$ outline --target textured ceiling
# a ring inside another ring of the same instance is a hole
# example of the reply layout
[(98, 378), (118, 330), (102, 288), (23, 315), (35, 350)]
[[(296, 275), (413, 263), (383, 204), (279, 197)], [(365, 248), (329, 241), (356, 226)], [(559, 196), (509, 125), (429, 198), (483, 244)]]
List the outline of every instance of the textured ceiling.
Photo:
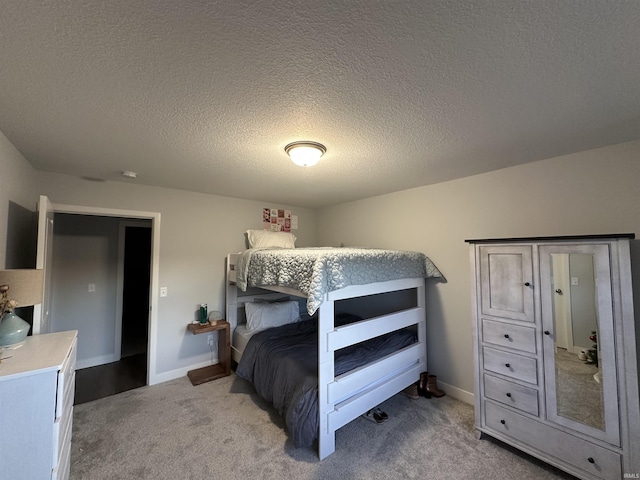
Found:
[[(124, 181), (310, 207), (319, 207), (439, 182), (560, 155), (640, 138), (640, 2), (596, 0), (458, 1), (400, 0), (262, 1), (0, 0), (0, 129), (36, 169), (110, 181)], [(284, 146), (299, 139), (322, 142), (329, 150), (318, 165), (310, 168), (295, 167), (284, 154)], [(123, 170), (137, 171), (137, 181), (120, 177)]]

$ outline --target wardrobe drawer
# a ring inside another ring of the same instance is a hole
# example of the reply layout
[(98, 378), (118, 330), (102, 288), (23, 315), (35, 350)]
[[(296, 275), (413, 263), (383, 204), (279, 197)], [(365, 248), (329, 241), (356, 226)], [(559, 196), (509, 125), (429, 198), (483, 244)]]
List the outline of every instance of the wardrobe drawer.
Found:
[(483, 359), (484, 369), (537, 385), (537, 360), (534, 358), (526, 357), (516, 354), (505, 352), (484, 346), (483, 351)]
[(536, 416), (539, 414), (538, 397), (538, 391), (534, 389), (523, 386), (489, 375), (484, 374), (484, 396)]
[(519, 441), (549, 455), (557, 458), (562, 463), (570, 464), (594, 476), (605, 479), (615, 479), (622, 478), (621, 458), (619, 454), (576, 437), (534, 420), (533, 420), (486, 401), (485, 406), (485, 423), (488, 428)]
[(535, 329), (530, 327), (515, 325), (491, 320), (483, 319), (482, 324), (482, 338), (483, 342), (495, 344), (520, 350), (531, 353), (536, 353), (536, 348)]

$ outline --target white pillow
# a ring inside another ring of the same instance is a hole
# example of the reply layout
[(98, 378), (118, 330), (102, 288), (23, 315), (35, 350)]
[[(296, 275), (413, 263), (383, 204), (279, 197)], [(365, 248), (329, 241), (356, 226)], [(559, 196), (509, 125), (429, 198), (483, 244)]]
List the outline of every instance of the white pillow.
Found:
[(251, 229), (246, 231), (250, 248), (278, 247), (283, 248), (295, 248), (296, 237), (292, 234), (288, 232), (275, 232), (267, 230), (253, 230)]
[(300, 320), (299, 309), (299, 305), (297, 301), (285, 301), (287, 302), (267, 303), (245, 303), (246, 329), (252, 332), (296, 322)]

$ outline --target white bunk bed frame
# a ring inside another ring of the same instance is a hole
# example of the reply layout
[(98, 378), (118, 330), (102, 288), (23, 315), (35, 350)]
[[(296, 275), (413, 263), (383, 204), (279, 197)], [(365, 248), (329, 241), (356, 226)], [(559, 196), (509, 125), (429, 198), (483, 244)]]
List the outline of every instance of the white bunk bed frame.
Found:
[[(418, 380), (421, 372), (426, 371), (425, 278), (408, 278), (404, 279), (348, 287), (328, 293), (319, 308), (318, 331), (318, 358), (319, 452), (320, 461), (335, 452), (335, 431)], [(418, 342), (390, 354), (378, 360), (338, 376), (334, 376), (334, 351), (396, 330), (416, 325)], [(410, 308), (339, 327), (334, 326), (335, 301), (409, 289), (416, 289), (416, 306)], [(227, 255), (226, 314), (232, 333), (238, 323), (238, 309), (243, 307), (246, 301), (253, 301), (256, 295), (238, 296), (239, 290), (236, 285), (236, 268), (240, 253)], [(306, 297), (299, 291), (279, 286), (265, 286), (260, 289), (301, 297)], [(241, 353), (232, 345), (233, 359), (239, 361)]]

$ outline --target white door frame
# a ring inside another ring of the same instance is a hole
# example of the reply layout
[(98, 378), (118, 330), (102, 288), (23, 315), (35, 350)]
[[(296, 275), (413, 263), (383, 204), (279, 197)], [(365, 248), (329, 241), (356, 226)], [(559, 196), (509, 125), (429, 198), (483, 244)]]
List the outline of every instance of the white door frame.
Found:
[(105, 208), (60, 204), (52, 203), (54, 213), (116, 217), (121, 217), (129, 220), (142, 219), (151, 220), (152, 249), (150, 291), (150, 297), (149, 301), (150, 307), (147, 356), (147, 384), (152, 385), (159, 382), (156, 372), (157, 342), (157, 326), (158, 320), (157, 316), (159, 291), (159, 263), (160, 229), (161, 214), (157, 212), (152, 212)]
[[(552, 254), (553, 277), (552, 292), (553, 299), (556, 339), (556, 347), (560, 347), (565, 348), (569, 353), (574, 353), (571, 303), (571, 299), (569, 258), (569, 254)], [(561, 289), (562, 294), (557, 294), (554, 290)]]
[(51, 291), (50, 287), (51, 279), (51, 261), (52, 261), (54, 213), (53, 206), (46, 196), (40, 195), (37, 207), (38, 212), (37, 235), (36, 268), (43, 270), (44, 276), (42, 288), (42, 303), (34, 305), (32, 335), (48, 333), (51, 331), (50, 319), (51, 297)]

